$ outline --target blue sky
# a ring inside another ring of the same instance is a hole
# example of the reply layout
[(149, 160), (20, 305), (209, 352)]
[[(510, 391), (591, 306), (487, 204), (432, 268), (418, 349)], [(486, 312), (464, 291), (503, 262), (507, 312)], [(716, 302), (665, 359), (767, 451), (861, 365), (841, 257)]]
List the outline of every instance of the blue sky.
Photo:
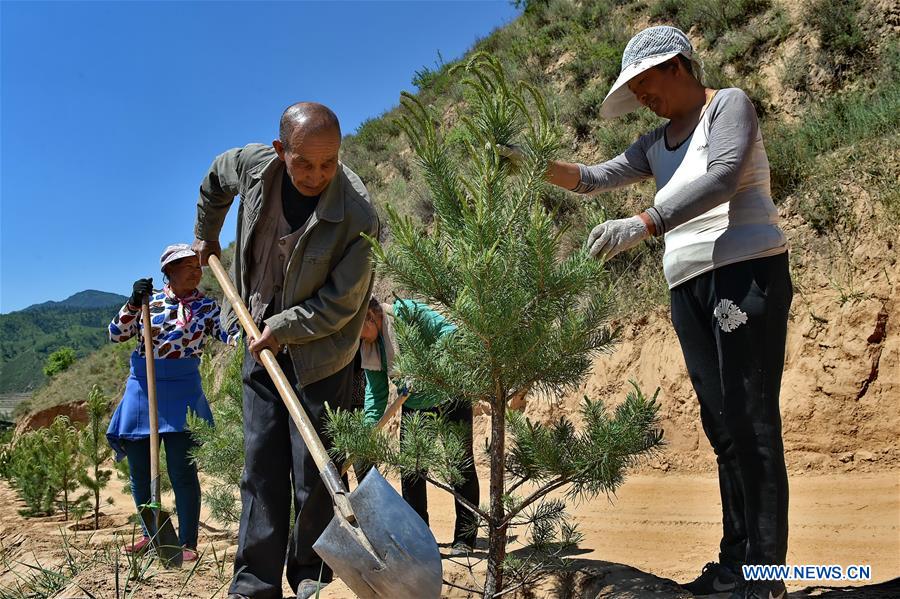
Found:
[[(508, 0), (476, 2), (0, 2), (0, 311), (5, 313), (48, 300), (61, 300), (85, 288), (129, 294), (134, 279), (150, 275), (161, 285), (158, 258), (165, 244), (191, 241), (198, 184), (217, 153), (251, 142), (269, 143), (277, 134), (277, 121), (284, 107), (298, 100), (317, 100), (335, 109), (346, 133), (396, 105), (401, 90), (414, 90), (410, 79), (423, 65), (434, 67), (439, 51), (446, 61), (461, 56), (477, 40), (518, 15)], [(234, 239), (234, 209), (221, 235), (223, 246)]]

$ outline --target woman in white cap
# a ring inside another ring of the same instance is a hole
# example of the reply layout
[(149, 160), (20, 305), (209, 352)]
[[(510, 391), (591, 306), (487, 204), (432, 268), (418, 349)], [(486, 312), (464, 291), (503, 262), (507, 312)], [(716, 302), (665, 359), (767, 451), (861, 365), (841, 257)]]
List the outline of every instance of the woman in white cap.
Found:
[[(212, 424), (212, 414), (202, 389), (199, 366), (205, 340), (213, 338), (234, 345), (238, 332), (237, 324), (226, 330), (219, 321), (220, 309), (215, 299), (206, 296), (197, 289), (202, 273), (198, 257), (187, 243), (167, 246), (161, 257), (161, 269), (167, 281), (162, 291), (154, 292), (151, 278), (136, 280), (132, 295), (109, 325), (110, 341), (122, 342), (137, 335), (139, 343), (131, 356), (131, 368), (124, 394), (108, 426), (107, 439), (116, 452), (117, 461), (127, 456), (133, 497), (137, 507), (150, 502), (150, 441), (146, 365), (143, 339), (144, 331), (140, 315), (142, 300), (149, 295), (158, 403), (160, 437), (165, 446), (168, 472), (175, 496), (179, 528), (179, 541), (183, 547), (183, 561), (195, 561), (200, 513), (200, 488), (196, 466), (189, 454), (194, 444), (186, 424), (188, 410)], [(143, 538), (133, 545), (125, 548), (127, 552), (142, 552), (150, 542), (145, 530)]]
[(779, 400), (788, 314), (792, 293), (786, 242), (770, 192), (769, 166), (754, 107), (742, 89), (707, 89), (700, 81), (691, 43), (683, 32), (673, 27), (657, 26), (643, 30), (631, 39), (623, 53), (621, 73), (602, 105), (601, 114), (611, 119), (643, 106), (669, 121), (644, 135), (617, 157), (594, 166), (563, 162), (550, 163), (547, 179), (560, 187), (583, 194), (606, 191), (652, 177), (657, 189), (653, 204), (635, 216), (603, 222), (592, 229), (587, 242), (590, 254), (607, 260), (652, 236), (665, 236), (664, 272), (671, 291), (671, 316), (699, 402), (703, 428), (717, 456), (724, 527), (718, 562), (707, 564), (698, 578), (685, 586), (697, 595), (733, 591), (732, 597), (780, 599), (786, 594), (783, 581), (744, 582), (740, 567), (749, 564), (784, 564), (787, 549), (788, 483), (783, 452)]

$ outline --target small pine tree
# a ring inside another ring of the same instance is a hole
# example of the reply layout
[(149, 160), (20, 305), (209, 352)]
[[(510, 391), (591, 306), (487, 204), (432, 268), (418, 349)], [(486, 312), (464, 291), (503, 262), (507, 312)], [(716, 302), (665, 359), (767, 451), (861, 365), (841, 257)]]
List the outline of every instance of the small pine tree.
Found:
[(209, 399), (216, 426), (211, 426), (204, 420), (189, 413), (188, 427), (198, 444), (192, 454), (200, 470), (213, 479), (204, 485), (203, 498), (215, 519), (226, 524), (234, 524), (240, 520), (240, 506), (237, 497), (244, 461), (242, 404), (243, 386), (241, 373), (244, 353), (243, 345), (225, 350), (231, 353), (217, 389), (214, 389), (214, 373), (209, 354), (204, 354), (201, 363), (201, 372), (205, 393)]
[(42, 428), (24, 432), (10, 449), (10, 453), (8, 470), (11, 482), (26, 506), (20, 513), (26, 516), (48, 515), (52, 513), (58, 491), (48, 465), (51, 460), (49, 429)]
[(48, 377), (52, 377), (59, 373), (68, 369), (76, 361), (76, 354), (74, 349), (70, 347), (62, 347), (51, 354), (48, 358), (43, 369), (44, 374)]
[[(488, 506), (466, 505), (479, 517), (488, 537), (487, 575), (481, 592), (485, 599), (531, 584), (561, 562), (561, 549), (578, 541), (577, 531), (566, 521), (565, 502), (547, 497), (555, 489), (567, 488), (571, 499), (612, 492), (623, 482), (624, 470), (661, 444), (656, 402), (635, 389), (612, 414), (600, 402), (585, 399), (581, 412), (584, 423), (580, 431), (565, 417), (547, 426), (506, 411), (511, 398), (533, 391), (554, 397), (577, 388), (589, 372), (593, 357), (611, 347), (617, 333), (606, 324), (612, 293), (603, 265), (579, 249), (565, 256), (561, 233), (543, 204), (547, 164), (559, 150), (559, 136), (548, 115), (543, 98), (531, 86), (510, 84), (496, 59), (481, 52), (456, 69), (464, 71), (468, 108), (461, 117), (464, 148), (452, 148), (438, 129), (434, 115), (413, 96), (404, 93), (402, 123), (431, 192), (436, 216), (430, 230), (386, 207), (391, 243), (387, 248), (371, 238), (378, 268), (408, 292), (442, 312), (457, 328), (453, 334), (434, 339), (423, 320), (395, 321), (400, 350), (397, 373), (419, 391), (490, 406), (491, 427), (488, 451), (490, 473)], [(345, 454), (423, 476), (448, 492), (459, 475), (462, 457), (458, 434), (439, 419), (405, 416), (402, 445), (364, 425), (361, 416), (338, 411), (329, 418), (336, 456)], [(527, 560), (508, 555), (507, 546), (514, 530), (526, 531), (532, 552)], [(525, 158), (518, 167), (499, 155), (496, 144), (506, 144), (520, 142)]]
[(12, 476), (11, 468), (12, 456), (12, 448), (11, 444), (3, 444), (0, 448), (0, 478), (10, 480)]
[(11, 476), (10, 466), (12, 457), (12, 440), (14, 431), (12, 427), (0, 431), (0, 478), (9, 480)]
[(107, 485), (113, 472), (102, 467), (112, 456), (112, 450), (106, 440), (105, 434), (108, 403), (99, 386), (94, 385), (88, 397), (87, 408), (89, 420), (86, 426), (82, 429), (80, 437), (80, 451), (86, 463), (86, 469), (82, 471), (78, 479), (80, 484), (93, 496), (93, 512), (94, 528), (99, 530), (100, 493)]
[(73, 425), (67, 416), (62, 415), (56, 417), (48, 429), (49, 441), (49, 455), (50, 459), (47, 465), (55, 488), (62, 492), (62, 504), (65, 520), (68, 521), (71, 507), (76, 504), (84, 501), (85, 497), (75, 497), (74, 492), (79, 488), (79, 479), (84, 469), (84, 460), (81, 454), (79, 445), (80, 431)]

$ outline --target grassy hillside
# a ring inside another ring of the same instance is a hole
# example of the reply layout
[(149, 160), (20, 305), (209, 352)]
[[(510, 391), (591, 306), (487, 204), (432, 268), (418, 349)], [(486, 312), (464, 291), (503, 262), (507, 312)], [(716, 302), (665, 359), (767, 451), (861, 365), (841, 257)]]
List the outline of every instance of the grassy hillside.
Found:
[[(767, 0), (594, 0), (531, 0), (520, 18), (475, 44), (473, 50), (486, 50), (498, 56), (510, 73), (536, 87), (551, 101), (567, 142), (566, 159), (595, 164), (622, 151), (641, 134), (660, 121), (645, 108), (613, 122), (599, 119), (599, 106), (619, 70), (621, 53), (632, 34), (652, 24), (675, 24), (687, 30), (703, 62), (703, 81), (712, 87), (741, 87), (752, 97), (760, 115), (771, 164), (774, 199), (786, 213), (799, 213), (817, 236), (837, 234), (848, 226), (842, 188), (849, 174), (863, 177), (880, 219), (900, 221), (900, 203), (894, 183), (900, 174), (895, 164), (872, 161), (870, 152), (846, 152), (845, 162), (835, 172), (831, 154), (855, 146), (883, 145), (900, 124), (900, 51), (888, 17), (889, 3), (854, 0), (814, 0), (800, 4)], [(430, 222), (431, 212), (427, 188), (416, 171), (408, 144), (399, 132), (397, 109), (364, 123), (355, 134), (344, 139), (343, 159), (361, 174), (379, 207), (389, 204), (423, 222)], [(559, 190), (548, 192), (545, 203), (556, 210), (560, 226), (566, 227), (573, 247), (585, 238), (587, 229), (604, 218), (630, 215), (652, 203), (654, 188), (650, 182), (587, 200)], [(652, 242), (612, 259), (610, 267), (620, 279), (619, 309), (624, 315), (668, 301), (659, 259), (663, 245)], [(420, 69), (411, 81), (419, 90), (419, 97), (443, 115), (444, 140), (453, 146), (463, 134), (459, 122), (464, 96), (450, 62)], [(387, 280), (375, 287), (382, 295), (396, 290)]]
[(42, 370), (48, 356), (57, 349), (68, 346), (74, 349), (78, 357), (86, 356), (107, 342), (107, 327), (119, 306), (112, 305), (104, 307), (80, 308), (58, 307), (35, 307), (31, 309), (0, 315), (0, 393), (27, 391), (40, 387), (46, 380)]
[[(869, 267), (857, 251), (864, 239), (868, 253), (896, 260), (895, 227), (900, 220), (898, 133), (900, 126), (900, 55), (891, 3), (880, 0), (810, 0), (799, 3), (777, 0), (530, 0), (519, 19), (474, 44), (472, 51), (489, 51), (499, 57), (510, 74), (538, 88), (550, 102), (566, 140), (565, 159), (595, 164), (618, 153), (660, 121), (645, 109), (611, 122), (599, 119), (599, 106), (618, 72), (622, 49), (633, 34), (651, 24), (676, 24), (687, 30), (703, 61), (703, 81), (714, 87), (740, 86), (753, 98), (761, 119), (772, 171), (773, 195), (788, 228), (798, 307), (809, 304), (804, 294), (818, 293), (824, 284), (840, 290), (841, 302), (858, 297), (858, 277)], [(366, 122), (344, 140), (341, 157), (364, 179), (380, 211), (387, 204), (426, 224), (432, 217), (429, 193), (397, 124), (398, 109)], [(652, 203), (654, 188), (650, 182), (590, 199), (550, 189), (543, 201), (552, 209), (572, 248), (581, 246), (589, 227), (606, 218), (630, 215)], [(614, 258), (608, 265), (619, 281), (618, 312), (626, 318), (669, 301), (661, 266), (662, 243), (652, 241)], [(464, 95), (451, 63), (438, 62), (410, 75), (420, 98), (442, 115), (445, 142), (462, 153)], [(69, 392), (77, 373), (112, 377), (102, 383), (109, 390), (124, 381), (125, 371), (108, 365), (122, 363), (115, 349), (108, 347), (75, 364), (71, 380), (62, 376), (36, 395), (32, 408), (81, 397), (85, 392)], [(383, 296), (400, 289), (380, 278), (375, 290)], [(201, 286), (218, 296), (220, 291), (208, 272)]]
[[(86, 401), (93, 384), (98, 384), (105, 395), (116, 399), (121, 395), (128, 372), (130, 355), (135, 346), (135, 340), (124, 343), (114, 344), (107, 342), (95, 351), (78, 360), (67, 370), (57, 375), (45, 385), (34, 392), (31, 398), (17, 405), (14, 414), (16, 416), (41, 410), (53, 406), (71, 402)], [(113, 401), (112, 406), (117, 402)]]

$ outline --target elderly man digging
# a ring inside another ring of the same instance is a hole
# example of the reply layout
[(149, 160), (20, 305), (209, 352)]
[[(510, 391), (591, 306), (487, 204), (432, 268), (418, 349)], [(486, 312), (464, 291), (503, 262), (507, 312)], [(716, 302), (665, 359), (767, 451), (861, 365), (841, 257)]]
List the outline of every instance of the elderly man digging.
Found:
[[(355, 359), (373, 277), (369, 244), (360, 234), (378, 235), (378, 218), (360, 178), (337, 159), (342, 137), (338, 120), (330, 109), (317, 103), (298, 103), (287, 108), (281, 117), (279, 138), (270, 145), (253, 144), (227, 151), (216, 158), (200, 187), (194, 245), (204, 265), (211, 254), (220, 255), (219, 232), (234, 198), (241, 195), (232, 279), (262, 332), (260, 338), (250, 340), (243, 365), (243, 406), (245, 462), (241, 483), (242, 515), (230, 598), (278, 599), (282, 598), (282, 572), (286, 565), (288, 583), (300, 599), (313, 596), (321, 585), (331, 581), (332, 573), (311, 548), (333, 515), (332, 504), (315, 465), (265, 369), (258, 361), (262, 349), (272, 350), (321, 437), (325, 402), (348, 410), (352, 401)], [(292, 481), (295, 519), (291, 528)]]

